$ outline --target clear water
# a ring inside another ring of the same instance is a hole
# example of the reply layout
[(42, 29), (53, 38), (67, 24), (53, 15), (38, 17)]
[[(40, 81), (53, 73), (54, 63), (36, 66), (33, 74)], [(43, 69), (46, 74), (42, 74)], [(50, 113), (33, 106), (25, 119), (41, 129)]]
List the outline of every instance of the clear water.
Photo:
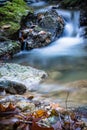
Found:
[[(63, 33), (61, 37), (55, 41), (50, 44), (50, 45), (43, 48), (34, 49), (30, 51), (27, 51), (25, 50), (13, 56), (15, 57), (11, 60), (9, 62), (17, 63), (25, 65), (29, 65), (35, 67), (39, 69), (42, 69), (48, 72), (48, 78), (44, 83), (40, 84), (39, 88), (37, 89), (35, 93), (41, 95), (44, 100), (52, 100), (56, 102), (60, 102), (61, 104), (65, 105), (66, 97), (67, 97), (67, 93), (69, 93), (68, 102), (68, 106), (74, 106), (83, 105), (87, 105), (87, 83), (84, 84), (86, 85), (80, 85), (82, 84), (77, 82), (80, 80), (87, 80), (87, 51), (85, 48), (85, 47), (87, 43), (87, 39), (85, 39), (82, 37), (80, 37), (81, 29), (79, 26), (79, 21), (80, 11), (56, 10), (62, 16), (63, 16), (65, 23), (65, 28)], [(39, 0), (39, 2), (31, 4), (36, 10), (36, 13), (41, 11), (45, 11), (52, 7), (50, 6), (52, 5), (48, 6), (48, 4), (43, 1), (41, 3)], [(74, 83), (71, 83), (75, 81), (78, 83), (75, 85), (72, 84)], [(45, 8), (42, 8), (42, 7), (44, 3)], [(36, 5), (36, 9), (35, 7)]]

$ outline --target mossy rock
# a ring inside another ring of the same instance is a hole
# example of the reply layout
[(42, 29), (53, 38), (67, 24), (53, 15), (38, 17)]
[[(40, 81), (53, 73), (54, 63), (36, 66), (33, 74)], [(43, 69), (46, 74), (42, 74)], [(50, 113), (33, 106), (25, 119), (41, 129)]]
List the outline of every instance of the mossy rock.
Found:
[[(12, 2), (9, 2), (8, 0), (7, 4), (1, 7), (0, 8), (0, 36), (4, 36), (8, 37), (8, 38), (12, 36), (12, 34), (13, 34), (20, 28), (20, 24), (21, 18), (23, 15), (27, 15), (27, 14), (30, 10), (30, 12), (34, 11), (29, 7), (27, 5), (23, 0), (12, 0)], [(8, 25), (9, 23), (11, 25), (10, 28), (6, 29), (2, 29), (3, 24), (4, 25)]]
[(6, 59), (10, 58), (15, 54), (21, 50), (21, 48), (20, 44), (16, 43), (18, 42), (12, 41), (3, 41), (5, 42), (0, 42), (0, 59)]

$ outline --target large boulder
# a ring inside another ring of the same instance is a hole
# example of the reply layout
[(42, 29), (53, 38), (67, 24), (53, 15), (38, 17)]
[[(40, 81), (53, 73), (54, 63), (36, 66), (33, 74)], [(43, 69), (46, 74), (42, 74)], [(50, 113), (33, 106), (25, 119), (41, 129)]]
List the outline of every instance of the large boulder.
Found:
[(38, 70), (28, 66), (22, 66), (17, 64), (7, 63), (5, 64), (0, 64), (0, 86), (1, 90), (3, 87), (6, 91), (7, 92), (14, 94), (21, 94), (25, 92), (27, 90), (33, 90), (37, 89), (39, 83), (45, 78), (46, 78), (47, 74), (44, 71)]
[(21, 25), (21, 27), (19, 38), (22, 44), (22, 45), (26, 43), (26, 49), (31, 49), (45, 46), (47, 45), (54, 40), (60, 36), (63, 30), (64, 26), (64, 21), (62, 17), (55, 11), (57, 10), (52, 9), (46, 12), (36, 13), (37, 14), (30, 13), (24, 18), (22, 18)]

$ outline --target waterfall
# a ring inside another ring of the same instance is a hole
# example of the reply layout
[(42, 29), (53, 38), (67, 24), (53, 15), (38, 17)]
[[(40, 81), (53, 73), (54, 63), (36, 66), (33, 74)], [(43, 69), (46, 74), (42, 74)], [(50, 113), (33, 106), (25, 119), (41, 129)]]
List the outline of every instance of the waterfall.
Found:
[(71, 18), (73, 29), (72, 36), (77, 36), (79, 29), (79, 25), (80, 13), (79, 11), (72, 11), (71, 14)]
[(65, 13), (63, 13), (64, 11), (63, 12), (59, 11), (59, 14), (60, 12), (63, 17), (64, 17), (65, 21), (65, 25), (64, 32), (63, 36), (68, 37), (77, 37), (79, 33), (79, 22), (80, 12), (78, 11), (69, 11), (68, 13), (68, 11)]

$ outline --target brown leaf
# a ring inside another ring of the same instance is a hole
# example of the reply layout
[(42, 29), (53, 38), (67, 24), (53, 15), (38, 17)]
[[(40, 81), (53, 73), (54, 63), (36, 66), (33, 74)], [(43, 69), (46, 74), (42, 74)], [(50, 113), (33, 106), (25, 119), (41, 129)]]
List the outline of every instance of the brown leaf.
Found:
[(8, 29), (12, 26), (8, 24), (9, 25), (4, 25), (0, 28), (4, 29)]
[(26, 99), (32, 100), (34, 97), (35, 96), (30, 96)]
[(54, 130), (54, 128), (50, 127), (51, 128), (46, 128), (38, 126), (35, 122), (33, 122), (32, 127), (32, 129), (30, 130)]
[(6, 111), (11, 111), (15, 110), (16, 107), (11, 103), (9, 103), (8, 108), (7, 106)]
[(6, 109), (4, 105), (0, 104), (0, 112), (5, 112)]
[(30, 130), (29, 125), (30, 124), (27, 124), (24, 129), (25, 130)]

